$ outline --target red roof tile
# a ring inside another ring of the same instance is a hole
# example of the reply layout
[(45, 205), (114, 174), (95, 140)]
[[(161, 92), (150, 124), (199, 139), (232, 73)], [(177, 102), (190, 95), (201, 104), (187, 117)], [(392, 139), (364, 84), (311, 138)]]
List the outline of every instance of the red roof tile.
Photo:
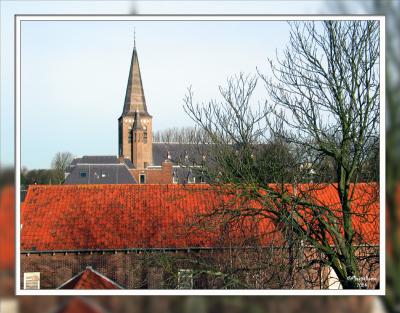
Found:
[[(30, 186), (22, 211), (21, 250), (29, 251), (97, 249), (158, 248), (220, 247), (233, 242), (237, 238), (253, 234), (263, 246), (270, 244), (275, 240), (279, 240), (279, 233), (270, 221), (265, 219), (258, 221), (250, 218), (241, 226), (226, 234), (220, 226), (216, 227), (207, 221), (207, 229), (197, 227), (187, 228), (197, 223), (200, 215), (208, 213), (229, 201), (229, 197), (206, 185), (78, 185), (43, 186)], [(367, 210), (367, 215), (352, 217), (355, 228), (366, 235), (365, 240), (370, 243), (379, 243), (379, 204), (375, 197), (371, 203), (373, 185), (358, 184), (353, 203), (356, 212)], [(339, 202), (337, 192), (334, 186), (330, 185), (325, 188), (315, 191), (320, 202), (335, 208)], [(304, 190), (307, 185), (303, 185), (299, 190)]]
[(59, 313), (104, 313), (105, 311), (98, 306), (98, 304), (90, 302), (86, 299), (76, 297), (74, 298), (69, 298), (67, 302), (60, 307), (56, 312)]
[(14, 202), (15, 197), (14, 194), (15, 190), (13, 186), (6, 186), (0, 189), (0, 270), (9, 269), (14, 269), (15, 233), (15, 228), (14, 224), (15, 218)]
[(65, 283), (60, 286), (59, 289), (122, 289), (114, 282), (98, 272), (93, 270), (90, 266), (82, 272), (77, 275)]

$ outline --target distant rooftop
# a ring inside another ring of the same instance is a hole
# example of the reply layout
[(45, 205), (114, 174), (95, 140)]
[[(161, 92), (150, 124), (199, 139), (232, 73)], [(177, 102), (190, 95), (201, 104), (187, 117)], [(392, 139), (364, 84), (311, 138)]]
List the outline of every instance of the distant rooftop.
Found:
[(67, 170), (67, 175), (64, 184), (135, 184), (136, 182), (132, 175), (130, 174), (128, 169), (135, 168), (129, 159), (120, 159), (115, 156), (84, 156), (80, 158), (75, 158)]
[(69, 280), (65, 283), (61, 285), (58, 289), (123, 289), (119, 285), (100, 273), (94, 270), (89, 266), (83, 271)]

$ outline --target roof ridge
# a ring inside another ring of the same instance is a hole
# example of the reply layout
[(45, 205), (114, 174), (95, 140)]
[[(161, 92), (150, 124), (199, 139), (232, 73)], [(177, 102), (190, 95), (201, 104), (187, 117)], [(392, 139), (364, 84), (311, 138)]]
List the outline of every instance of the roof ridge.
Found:
[(95, 275), (100, 277), (100, 278), (105, 280), (119, 289), (123, 289), (124, 288), (109, 278), (97, 271), (92, 268), (92, 266), (87, 266), (85, 269), (74, 276), (56, 288), (58, 289), (62, 289), (62, 288), (77, 279), (76, 284), (74, 284), (75, 287), (79, 287), (84, 286), (83, 283), (85, 282), (84, 278), (90, 279), (89, 278), (90, 273), (92, 273)]

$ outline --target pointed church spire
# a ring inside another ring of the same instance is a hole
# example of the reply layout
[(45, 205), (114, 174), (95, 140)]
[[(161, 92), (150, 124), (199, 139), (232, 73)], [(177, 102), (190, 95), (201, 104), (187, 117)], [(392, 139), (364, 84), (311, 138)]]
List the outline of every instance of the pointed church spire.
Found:
[(136, 31), (134, 27), (134, 50), (136, 50)]
[(136, 33), (134, 30), (134, 46), (132, 56), (126, 93), (123, 111), (122, 116), (127, 114), (132, 115), (137, 111), (139, 111), (143, 114), (148, 115), (147, 109), (141, 76), (139, 64), (138, 57), (136, 49)]

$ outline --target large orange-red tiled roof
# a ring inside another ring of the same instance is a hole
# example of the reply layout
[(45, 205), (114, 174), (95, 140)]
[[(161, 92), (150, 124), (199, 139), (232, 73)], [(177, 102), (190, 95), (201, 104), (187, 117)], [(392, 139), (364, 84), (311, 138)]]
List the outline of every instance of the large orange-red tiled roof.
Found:
[[(350, 186), (350, 192), (352, 200), (352, 216), (353, 226), (355, 233), (355, 244), (360, 244), (365, 243), (377, 245), (380, 241), (379, 222), (380, 215), (379, 212), (379, 186), (375, 183), (358, 183), (360, 184)], [(333, 211), (336, 216), (342, 217), (342, 211), (336, 185), (329, 184), (328, 186), (318, 186), (314, 189), (307, 184), (300, 185), (299, 189), (303, 189), (305, 194), (311, 193), (316, 204), (329, 207), (331, 211)], [(328, 238), (332, 239), (329, 235)]]
[(15, 197), (14, 194), (15, 190), (13, 186), (9, 185), (2, 188), (0, 188), (0, 270), (10, 269), (8, 270), (14, 269), (15, 234), (15, 220), (14, 201)]
[[(207, 185), (76, 185), (42, 186), (29, 186), (28, 194), (22, 207), (21, 221), (23, 225), (21, 233), (21, 251), (91, 250), (139, 248), (159, 248), (220, 247), (230, 243), (237, 237), (251, 235), (257, 237), (261, 245), (274, 244), (280, 237), (279, 233), (270, 221), (266, 219), (247, 224), (244, 233), (237, 229), (232, 236), (223, 236), (223, 229), (206, 224), (206, 228), (190, 227), (191, 224), (196, 224), (200, 216), (211, 212), (223, 203), (227, 203), (228, 197)], [(359, 184), (356, 189), (355, 211), (367, 211), (368, 215), (359, 216), (355, 215), (353, 220), (356, 230), (365, 235), (365, 241), (375, 244), (379, 243), (379, 205), (377, 199), (371, 202), (371, 185)], [(339, 202), (336, 189), (332, 184), (315, 191), (320, 202), (335, 207)], [(368, 200), (368, 207), (358, 205), (364, 200)]]
[(89, 267), (82, 272), (77, 275), (70, 280), (60, 286), (59, 289), (122, 289), (117, 284), (96, 271)]

